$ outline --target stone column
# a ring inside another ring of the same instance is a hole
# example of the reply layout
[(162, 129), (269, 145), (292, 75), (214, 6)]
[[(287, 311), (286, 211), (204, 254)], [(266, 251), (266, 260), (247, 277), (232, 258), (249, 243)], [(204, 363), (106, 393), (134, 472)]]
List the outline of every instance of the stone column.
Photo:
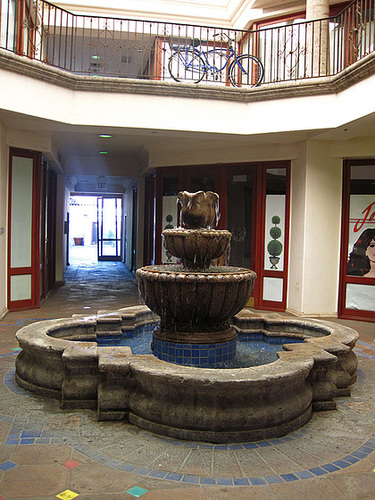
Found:
[[(329, 50), (328, 29), (329, 25), (328, 21), (321, 21), (312, 23), (307, 26), (307, 50), (308, 72), (309, 76), (326, 76), (329, 72)], [(306, 0), (306, 20), (319, 20), (327, 18), (329, 15), (329, 0)]]
[(320, 19), (325, 18), (329, 16), (329, 0), (306, 0), (306, 19), (309, 20)]

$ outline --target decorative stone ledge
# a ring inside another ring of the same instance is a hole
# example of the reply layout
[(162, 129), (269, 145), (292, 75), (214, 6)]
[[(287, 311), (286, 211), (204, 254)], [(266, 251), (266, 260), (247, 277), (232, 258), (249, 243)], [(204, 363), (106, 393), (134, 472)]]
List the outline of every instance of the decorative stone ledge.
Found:
[(369, 54), (334, 76), (319, 77), (294, 81), (270, 83), (251, 88), (233, 88), (225, 86), (219, 87), (207, 84), (202, 85), (139, 79), (104, 77), (98, 77), (79, 75), (50, 66), (45, 63), (17, 55), (0, 48), (0, 68), (72, 90), (92, 92), (103, 92), (160, 96), (209, 99), (243, 102), (263, 101), (287, 98), (330, 94), (343, 91), (358, 82), (374, 74), (375, 70), (375, 51)]
[[(272, 363), (255, 367), (225, 370), (187, 367), (164, 362), (151, 355), (133, 355), (129, 347), (98, 347), (94, 341), (102, 325), (115, 319), (123, 332), (157, 319), (146, 306), (136, 306), (111, 313), (102, 312), (96, 316), (46, 321), (31, 324), (19, 330), (16, 335), (22, 350), (16, 360), (16, 381), (22, 387), (35, 393), (60, 399), (63, 408), (96, 408), (100, 420), (128, 419), (131, 423), (151, 431), (177, 438), (218, 442), (230, 442), (278, 437), (299, 428), (309, 420), (312, 410), (335, 409), (334, 397), (350, 395), (350, 387), (357, 378), (357, 360), (353, 350), (358, 337), (358, 332), (344, 326), (324, 321), (255, 317), (245, 309), (234, 317), (234, 325), (239, 335), (288, 336), (292, 342), (284, 344), (278, 360)], [(304, 343), (294, 343), (295, 338), (304, 339)]]

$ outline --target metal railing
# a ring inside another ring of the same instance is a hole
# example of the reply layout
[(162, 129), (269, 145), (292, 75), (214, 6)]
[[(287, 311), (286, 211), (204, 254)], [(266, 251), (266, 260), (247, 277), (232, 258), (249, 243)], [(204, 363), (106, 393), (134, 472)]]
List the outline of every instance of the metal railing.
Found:
[(253, 31), (152, 21), (81, 15), (73, 14), (44, 0), (0, 0), (0, 47), (18, 54), (73, 73), (85, 75), (159, 80), (196, 81), (222, 85), (252, 85), (335, 75), (354, 62), (374, 51), (375, 37), (374, 0), (355, 0), (338, 16), (312, 21), (292, 21)]

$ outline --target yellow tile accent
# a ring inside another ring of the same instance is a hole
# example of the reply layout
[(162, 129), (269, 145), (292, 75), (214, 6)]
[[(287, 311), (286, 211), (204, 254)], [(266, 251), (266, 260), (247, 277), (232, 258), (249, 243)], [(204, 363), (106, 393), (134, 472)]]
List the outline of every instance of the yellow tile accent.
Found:
[(70, 490), (65, 490), (65, 491), (55, 496), (58, 498), (62, 500), (71, 500), (80, 495)]
[(250, 297), (247, 304), (245, 305), (248, 307), (254, 307), (254, 297)]

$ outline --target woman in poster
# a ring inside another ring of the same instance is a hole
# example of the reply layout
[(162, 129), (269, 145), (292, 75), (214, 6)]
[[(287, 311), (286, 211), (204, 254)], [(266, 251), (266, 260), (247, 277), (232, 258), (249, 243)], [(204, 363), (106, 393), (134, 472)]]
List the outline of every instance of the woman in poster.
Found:
[(375, 278), (375, 229), (366, 229), (360, 236), (354, 245), (353, 250), (350, 254), (347, 266), (347, 275)]

